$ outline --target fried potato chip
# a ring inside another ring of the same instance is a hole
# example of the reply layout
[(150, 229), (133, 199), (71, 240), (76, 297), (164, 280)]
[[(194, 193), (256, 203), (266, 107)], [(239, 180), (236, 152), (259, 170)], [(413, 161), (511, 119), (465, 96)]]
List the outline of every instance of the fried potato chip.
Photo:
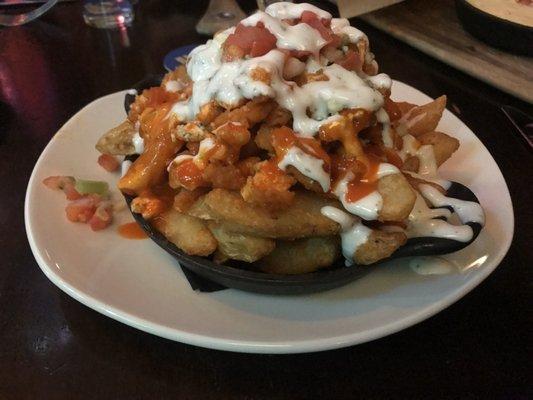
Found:
[(379, 179), (378, 184), (378, 190), (382, 197), (383, 201), (383, 205), (378, 215), (378, 219), (381, 221), (401, 221), (408, 217), (413, 207), (416, 200), (416, 195), (403, 174), (392, 174)]
[(239, 233), (234, 233), (228, 230), (224, 224), (220, 224), (213, 221), (210, 221), (206, 224), (218, 243), (217, 251), (224, 256), (223, 258), (243, 261), (251, 263), (265, 256), (274, 250), (276, 245), (274, 240), (270, 239), (256, 237)]
[(276, 247), (270, 254), (255, 263), (263, 272), (278, 274), (299, 274), (312, 272), (329, 266), (335, 262), (340, 256), (340, 238), (337, 236), (326, 236), (324, 237), (313, 237), (291, 241), (284, 241), (280, 240), (276, 242)]
[(446, 96), (443, 95), (431, 102), (424, 105), (412, 108), (400, 121), (404, 123), (408, 133), (416, 137), (424, 133), (433, 131), (436, 129), (446, 105)]
[(418, 185), (422, 184), (427, 185), (433, 186), (436, 189), (443, 194), (446, 194), (446, 190), (441, 186), (438, 184), (434, 182), (427, 181), (423, 179), (416, 177), (415, 177), (408, 173), (407, 172), (404, 176), (412, 187), (417, 190), (418, 190)]
[(337, 234), (340, 230), (340, 226), (330, 219), (322, 215), (320, 211), (322, 207), (328, 205), (336, 207), (342, 207), (338, 201), (325, 198), (309, 192), (296, 192), (293, 204), (289, 207), (272, 213), (263, 207), (253, 205), (243, 200), (239, 193), (221, 189), (214, 189), (195, 203), (188, 211), (190, 215), (200, 218), (224, 223), (229, 231), (267, 238), (294, 239), (311, 236), (323, 236)]
[(447, 160), (459, 147), (459, 142), (457, 139), (450, 136), (444, 133), (436, 131), (431, 131), (433, 132), (428, 132), (421, 135), (418, 138), (422, 145), (432, 145), (437, 166), (439, 166)]
[(135, 147), (133, 143), (133, 138), (136, 132), (133, 123), (126, 119), (124, 122), (102, 135), (95, 146), (98, 151), (104, 154), (119, 155), (128, 155), (135, 154)]
[(399, 109), (402, 115), (402, 116), (407, 114), (410, 110), (416, 107), (417, 107), (417, 105), (412, 103), (404, 102), (395, 102), (395, 104)]
[(190, 255), (203, 256), (207, 256), (214, 252), (217, 247), (217, 241), (207, 227), (205, 222), (200, 219), (184, 214), (183, 214), (171, 209), (152, 220), (152, 225), (160, 232), (171, 242), (184, 252)]
[(367, 241), (358, 248), (355, 253), (353, 259), (356, 264), (367, 265), (371, 264), (388, 257), (401, 246), (405, 243), (407, 239), (405, 234), (402, 232), (388, 232), (376, 230), (373, 230), (369, 236)]

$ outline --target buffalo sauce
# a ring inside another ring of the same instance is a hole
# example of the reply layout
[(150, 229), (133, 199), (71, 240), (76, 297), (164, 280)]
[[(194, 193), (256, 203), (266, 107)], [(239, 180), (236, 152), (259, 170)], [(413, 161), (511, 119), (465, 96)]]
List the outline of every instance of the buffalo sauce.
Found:
[(143, 229), (135, 222), (132, 222), (123, 224), (118, 227), (118, 232), (121, 237), (128, 239), (142, 239), (147, 238), (147, 235)]
[(368, 154), (365, 161), (366, 171), (360, 180), (355, 179), (348, 183), (348, 189), (346, 195), (346, 201), (351, 202), (355, 202), (364, 197), (377, 190), (378, 178), (377, 174), (379, 169), (380, 163), (379, 159), (372, 154)]

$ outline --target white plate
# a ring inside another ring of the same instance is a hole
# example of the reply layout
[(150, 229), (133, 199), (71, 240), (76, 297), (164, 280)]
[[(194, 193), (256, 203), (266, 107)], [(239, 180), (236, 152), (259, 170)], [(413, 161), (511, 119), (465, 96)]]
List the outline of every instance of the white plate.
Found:
[[(84, 108), (67, 122), (54, 137), (40, 156), (28, 184), (25, 208), (26, 228), (31, 248), (40, 267), (50, 280), (69, 295), (86, 305), (110, 317), (147, 332), (177, 341), (210, 348), (243, 352), (272, 353), (290, 353), (316, 351), (337, 348), (364, 342), (396, 332), (428, 318), (456, 301), (475, 287), (494, 270), (506, 253), (512, 240), (514, 220), (511, 199), (501, 172), (488, 151), (471, 131), (447, 110), (438, 128), (455, 136), (461, 141), (460, 150), (440, 170), (444, 177), (464, 183), (476, 193), (486, 211), (487, 223), (476, 242), (460, 252), (441, 258), (422, 260), (424, 265), (433, 266), (444, 261), (454, 270), (450, 274), (425, 276), (414, 273), (408, 259), (391, 261), (359, 280), (341, 288), (322, 293), (302, 296), (274, 296), (253, 294), (230, 289), (214, 293), (199, 293), (192, 291), (174, 259), (149, 240), (123, 240), (112, 228), (95, 234), (87, 225), (69, 223), (64, 216), (65, 199), (62, 194), (48, 189), (40, 182), (49, 175), (71, 175), (82, 178), (108, 180), (112, 185), (118, 178), (96, 165), (97, 153), (93, 146), (100, 134), (124, 120), (123, 102), (125, 91), (100, 98)], [(400, 82), (394, 82), (393, 98), (421, 104), (430, 100), (428, 96)], [(131, 220), (126, 210), (118, 219)]]

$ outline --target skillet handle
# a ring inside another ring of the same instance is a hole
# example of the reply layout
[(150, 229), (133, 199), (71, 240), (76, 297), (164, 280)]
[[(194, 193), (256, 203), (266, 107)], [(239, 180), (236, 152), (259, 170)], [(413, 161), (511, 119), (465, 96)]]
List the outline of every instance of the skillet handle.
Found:
[[(482, 224), (475, 222), (467, 222), (463, 224), (472, 227), (473, 235), (471, 240), (467, 242), (462, 242), (451, 239), (432, 237), (409, 238), (405, 245), (399, 248), (396, 252), (391, 255), (391, 258), (396, 258), (412, 256), (424, 256), (448, 254), (458, 251), (466, 247), (476, 240), (482, 228)], [(473, 192), (467, 187), (457, 182), (453, 182), (447, 191), (446, 195), (457, 199), (479, 203), (479, 201)]]

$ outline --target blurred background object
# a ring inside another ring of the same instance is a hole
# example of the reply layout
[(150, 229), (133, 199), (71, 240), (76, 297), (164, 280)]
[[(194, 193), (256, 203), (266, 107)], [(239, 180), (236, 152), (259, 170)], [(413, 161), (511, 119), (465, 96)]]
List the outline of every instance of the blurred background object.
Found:
[(246, 17), (246, 15), (234, 0), (210, 0), (208, 7), (205, 13), (197, 24), (196, 27), (196, 31), (201, 34), (208, 35), (212, 35), (218, 31), (226, 29), (237, 24), (242, 19)]
[(489, 44), (498, 48), (518, 54), (533, 56), (533, 2), (529, 0), (455, 0), (456, 6), (459, 19), (466, 30), (472, 35)]
[[(533, 104), (533, 58), (511, 54), (489, 45), (466, 32), (459, 19), (456, 10), (456, 4), (454, 0), (410, 0), (360, 16), (361, 20), (420, 50), (437, 59), (519, 98)], [(510, 44), (515, 41), (521, 41), (523, 45), (531, 46), (532, 42), (531, 36), (523, 35), (517, 37), (511, 36), (505, 39), (506, 43)], [(494, 25), (487, 25), (485, 29), (488, 35), (497, 35), (498, 26)], [(530, 11), (533, 7), (525, 5), (523, 9)]]
[(132, 3), (128, 0), (84, 0), (83, 17), (86, 23), (90, 26), (104, 29), (121, 28), (126, 26), (130, 26), (134, 18), (134, 13)]
[[(53, 7), (59, 0), (49, 0), (37, 8), (31, 11), (25, 13), (17, 14), (10, 14), (4, 15), (0, 14), (0, 26), (16, 26), (25, 24), (39, 17), (45, 13)], [(15, 2), (4, 2), (4, 4), (12, 5)]]
[[(265, 8), (272, 4), (284, 0), (257, 0), (257, 6), (259, 10), (265, 10)], [(292, 2), (291, 0), (290, 2)]]
[(340, 16), (344, 18), (350, 18), (371, 12), (372, 11), (392, 5), (400, 2), (404, 0), (337, 0), (336, 2), (338, 7)]

